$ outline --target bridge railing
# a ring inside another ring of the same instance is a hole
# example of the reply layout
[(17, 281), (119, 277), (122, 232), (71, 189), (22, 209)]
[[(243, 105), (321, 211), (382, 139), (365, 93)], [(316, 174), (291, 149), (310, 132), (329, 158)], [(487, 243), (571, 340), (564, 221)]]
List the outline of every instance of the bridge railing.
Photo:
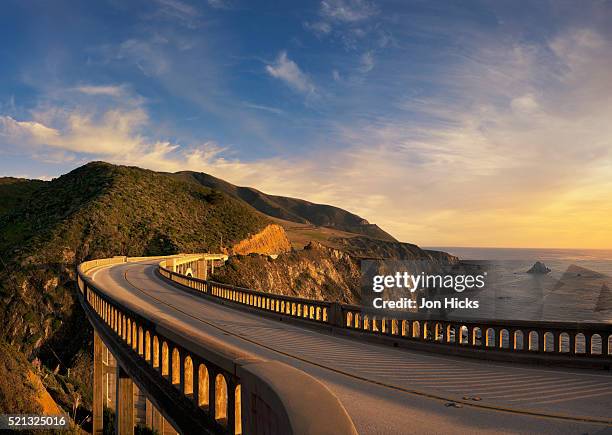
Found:
[[(82, 295), (81, 301), (85, 310), (92, 313), (107, 337), (143, 366), (155, 383), (171, 391), (169, 407), (182, 407), (182, 415), (187, 415), (192, 420), (204, 422), (204, 426), (216, 433), (288, 433), (357, 434), (352, 421), (336, 397), (322, 384), (312, 377), (283, 363), (262, 360), (211, 338), (200, 337), (195, 341), (175, 326), (152, 320), (109, 297), (87, 276), (87, 272), (96, 267), (142, 260), (138, 258), (116, 257), (107, 259), (87, 261), (79, 265), (77, 272), (78, 287)], [(184, 433), (201, 433), (201, 429), (174, 417), (170, 411), (167, 418)], [(119, 363), (127, 364), (118, 357)]]
[(503, 320), (480, 319), (476, 320), (428, 319), (417, 318), (409, 313), (391, 314), (360, 306), (312, 300), (296, 297), (278, 295), (233, 286), (183, 275), (166, 269), (163, 260), (159, 266), (159, 273), (168, 279), (202, 293), (248, 307), (255, 310), (281, 314), (290, 317), (327, 325), (350, 334), (357, 333), (372, 337), (382, 337), (393, 340), (393, 344), (406, 343), (420, 343), (449, 350), (453, 353), (460, 353), (469, 350), (476, 355), (497, 354), (530, 356), (536, 359), (548, 359), (553, 355), (561, 361), (568, 360), (608, 365), (612, 364), (612, 323)]
[(579, 358), (584, 357), (606, 359), (612, 359), (612, 324), (600, 323), (508, 320), (479, 319), (469, 320), (435, 319), (418, 319), (406, 315), (386, 316), (375, 310), (353, 305), (341, 305), (343, 323), (342, 327), (350, 330), (363, 331), (367, 333), (456, 347), (519, 353), (550, 355), (566, 355)]
[(184, 275), (167, 269), (163, 260), (159, 266), (159, 273), (166, 278), (196, 291), (207, 294), (212, 297), (229, 301), (271, 313), (277, 313), (296, 318), (324, 324), (328, 324), (336, 312), (337, 304), (303, 298), (268, 293), (215, 282)]

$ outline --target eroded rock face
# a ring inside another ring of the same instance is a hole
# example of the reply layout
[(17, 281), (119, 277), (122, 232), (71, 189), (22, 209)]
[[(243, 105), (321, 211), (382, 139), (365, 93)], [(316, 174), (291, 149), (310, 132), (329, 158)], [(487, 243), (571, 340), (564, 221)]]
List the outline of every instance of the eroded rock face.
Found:
[(527, 272), (527, 273), (534, 274), (546, 274), (550, 272), (551, 271), (543, 262), (537, 261)]
[(244, 255), (252, 253), (275, 255), (288, 251), (292, 248), (284, 230), (280, 225), (270, 224), (261, 231), (248, 238), (241, 241), (232, 247), (232, 252), (235, 254), (239, 254)]
[(316, 242), (311, 242), (304, 250), (287, 252), (280, 255), (275, 259), (262, 255), (252, 254), (245, 256), (240, 255), (232, 256), (225, 265), (217, 270), (213, 280), (266, 292), (295, 296), (318, 300), (330, 300), (348, 303), (357, 303), (359, 299), (360, 266), (359, 261), (342, 251), (326, 247)]

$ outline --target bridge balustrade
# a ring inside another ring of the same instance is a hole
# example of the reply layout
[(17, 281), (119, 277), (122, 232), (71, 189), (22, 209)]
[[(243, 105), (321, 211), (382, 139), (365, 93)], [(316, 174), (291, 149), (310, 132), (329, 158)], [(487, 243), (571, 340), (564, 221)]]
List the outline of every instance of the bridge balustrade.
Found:
[[(343, 318), (342, 327), (367, 333), (450, 346), (462, 346), (479, 349), (532, 354), (555, 354), (607, 359), (612, 359), (612, 324), (583, 322), (527, 321), (513, 320), (482, 320), (416, 319), (412, 316), (399, 314), (393, 317), (381, 317), (382, 327), (377, 327), (381, 313), (353, 305), (340, 304)], [(393, 326), (389, 328), (385, 326), (390, 320)], [(353, 320), (364, 318), (364, 323)]]
[(565, 356), (574, 360), (587, 359), (612, 362), (612, 323), (502, 320), (479, 320), (419, 319), (409, 313), (383, 314), (379, 311), (355, 305), (319, 301), (252, 290), (186, 276), (166, 269), (162, 260), (158, 272), (167, 279), (216, 298), (247, 306), (253, 310), (277, 313), (290, 317), (326, 325), (342, 330), (374, 336), (387, 337), (408, 342), (420, 342), (454, 349), (475, 350), (480, 352), (516, 354), (547, 357), (552, 355)]
[(277, 313), (292, 317), (323, 324), (329, 323), (330, 309), (333, 303), (296, 297), (273, 294), (229, 285), (184, 275), (167, 269), (162, 261), (158, 269), (160, 274), (170, 280), (201, 293), (206, 294), (214, 298), (225, 300), (259, 310), (271, 313)]

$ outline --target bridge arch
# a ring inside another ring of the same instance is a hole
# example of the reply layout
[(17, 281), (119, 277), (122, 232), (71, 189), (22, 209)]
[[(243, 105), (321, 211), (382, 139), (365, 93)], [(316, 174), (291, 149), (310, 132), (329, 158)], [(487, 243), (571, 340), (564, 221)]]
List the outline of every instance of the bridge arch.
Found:
[(178, 386), (180, 385), (181, 371), (180, 353), (178, 348), (174, 347), (172, 351), (172, 366), (171, 381), (173, 385)]
[(242, 415), (241, 411), (242, 403), (241, 405), (242, 399), (242, 389), (240, 384), (235, 387), (234, 395), (235, 399), (234, 400), (234, 413), (235, 411), (234, 420), (235, 424), (234, 433), (236, 435), (242, 434)]
[(577, 354), (584, 354), (586, 351), (586, 339), (584, 334), (582, 333), (577, 333), (575, 337), (575, 343), (574, 352)]
[(548, 331), (546, 333), (545, 331), (543, 338), (544, 348), (544, 352), (554, 352), (555, 350), (555, 340), (554, 335), (552, 332)]
[(228, 399), (227, 382), (225, 378), (222, 374), (217, 374), (215, 378), (215, 420), (222, 425), (225, 426), (227, 425), (227, 413)]
[(135, 321), (132, 321), (132, 348), (133, 350), (137, 350), (138, 341), (137, 336), (138, 332), (137, 327), (137, 325)]
[(183, 393), (186, 395), (193, 395), (193, 362), (191, 357), (188, 354), (184, 359), (184, 389)]
[(562, 332), (559, 336), (559, 342), (558, 344), (560, 353), (568, 353), (570, 350), (570, 337), (568, 333), (566, 332)]
[(140, 356), (144, 355), (144, 335), (142, 326), (139, 326), (138, 329), (138, 352)]
[(375, 332), (379, 332), (378, 319), (376, 315), (372, 316), (372, 331)]
[(529, 336), (528, 350), (531, 351), (539, 351), (539, 333), (536, 331), (530, 331), (529, 334), (528, 338)]
[(503, 328), (499, 331), (499, 339), (498, 344), (499, 348), (504, 349), (509, 349), (510, 337), (509, 332), (507, 329)]
[(165, 340), (162, 344), (162, 364), (161, 362), (162, 368), (162, 376), (168, 376), (169, 374), (169, 356), (168, 345), (166, 341)]
[(593, 355), (601, 355), (602, 353), (602, 344), (603, 344), (601, 335), (600, 335), (596, 333), (591, 336), (591, 340), (590, 353)]
[(153, 338), (153, 351), (152, 366), (155, 368), (159, 368), (159, 340), (156, 334)]
[(370, 319), (369, 315), (364, 315), (363, 322), (363, 329), (365, 330), (369, 330), (370, 328)]
[(144, 350), (145, 361), (150, 362), (151, 360), (151, 339), (150, 332), (147, 330), (145, 333), (145, 352)]
[(472, 330), (472, 343), (470, 343), (474, 346), (480, 346), (482, 343), (482, 339), (483, 339), (482, 335), (482, 331), (480, 327), (473, 327)]
[(128, 345), (131, 345), (131, 337), (132, 333), (131, 320), (129, 317), (127, 320), (126, 327), (127, 327), (125, 336), (125, 340)]
[(459, 343), (463, 345), (469, 344), (469, 334), (468, 327), (465, 325), (461, 325), (459, 329)]
[(204, 408), (208, 409), (209, 405), (209, 376), (207, 367), (203, 364), (200, 364), (198, 370), (198, 406)]
[(513, 341), (514, 345), (514, 347), (513, 345), (514, 350), (523, 350), (524, 348), (524, 336), (522, 331), (517, 329), (514, 333)]
[(452, 343), (456, 342), (457, 336), (455, 328), (452, 324), (448, 324), (446, 330), (447, 343)]

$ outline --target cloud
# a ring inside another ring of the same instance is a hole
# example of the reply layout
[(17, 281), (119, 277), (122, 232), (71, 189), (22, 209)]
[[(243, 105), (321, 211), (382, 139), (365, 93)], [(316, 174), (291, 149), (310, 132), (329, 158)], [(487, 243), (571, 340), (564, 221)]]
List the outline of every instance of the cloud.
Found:
[(286, 51), (281, 51), (274, 63), (266, 66), (266, 70), (269, 75), (284, 82), (293, 89), (304, 94), (315, 94), (316, 89), (309, 77), (304, 73), (301, 70), (295, 62), (288, 58)]
[(208, 3), (211, 8), (216, 9), (230, 9), (233, 7), (232, 6), (230, 2), (226, 0), (208, 0)]
[(519, 113), (525, 113), (529, 114), (537, 110), (539, 106), (535, 96), (530, 93), (514, 98), (511, 101), (511, 105), (512, 109)]
[(252, 109), (259, 110), (272, 113), (279, 115), (284, 114), (284, 111), (280, 109), (273, 107), (257, 104), (255, 104), (247, 102), (243, 102), (242, 106)]
[(368, 73), (369, 72), (374, 68), (375, 64), (374, 58), (372, 52), (368, 51), (361, 56), (360, 61), (360, 71), (364, 73)]
[(125, 95), (126, 91), (124, 86), (108, 85), (83, 85), (75, 88), (75, 90), (84, 94), (91, 95), (103, 95), (115, 97), (120, 97)]
[(160, 6), (157, 12), (158, 15), (165, 17), (178, 22), (190, 28), (194, 28), (198, 26), (198, 18), (200, 15), (199, 11), (191, 5), (180, 0), (154, 0)]
[(323, 0), (320, 5), (320, 15), (325, 18), (334, 21), (353, 23), (354, 22), (362, 21), (372, 16), (377, 13), (377, 9), (369, 2), (362, 0)]
[[(148, 115), (141, 109), (126, 110), (122, 109), (109, 110), (99, 114), (88, 113), (76, 110), (70, 111), (57, 109), (34, 113), (34, 121), (18, 121), (10, 117), (0, 117), (0, 134), (4, 137), (4, 141), (21, 142), (31, 145), (52, 147), (74, 152), (101, 155), (111, 155), (123, 152), (132, 152), (143, 149), (146, 145), (142, 136), (135, 132), (148, 122)], [(48, 120), (48, 126), (41, 121)]]
[(171, 68), (167, 60), (162, 51), (163, 47), (169, 42), (165, 38), (161, 37), (156, 37), (151, 40), (135, 39), (128, 39), (121, 43), (116, 53), (115, 58), (119, 60), (126, 60), (133, 63), (147, 76), (159, 76), (164, 74)]
[(333, 34), (341, 40), (346, 48), (351, 49), (357, 49), (357, 41), (363, 39), (369, 33), (369, 29), (364, 25), (373, 17), (378, 14), (378, 9), (371, 3), (364, 0), (325, 0), (320, 3), (318, 14), (318, 19), (315, 21), (304, 21), (304, 27), (314, 33), (317, 37), (321, 38)]
[(324, 36), (328, 34), (332, 31), (332, 27), (330, 23), (324, 21), (320, 21), (310, 22), (306, 21), (308, 22), (304, 22), (304, 27), (312, 32), (319, 37)]
[(12, 139), (25, 141), (29, 143), (45, 143), (54, 142), (59, 138), (60, 134), (57, 130), (46, 126), (36, 121), (18, 121), (9, 116), (0, 116), (0, 137), (4, 137), (4, 140)]

